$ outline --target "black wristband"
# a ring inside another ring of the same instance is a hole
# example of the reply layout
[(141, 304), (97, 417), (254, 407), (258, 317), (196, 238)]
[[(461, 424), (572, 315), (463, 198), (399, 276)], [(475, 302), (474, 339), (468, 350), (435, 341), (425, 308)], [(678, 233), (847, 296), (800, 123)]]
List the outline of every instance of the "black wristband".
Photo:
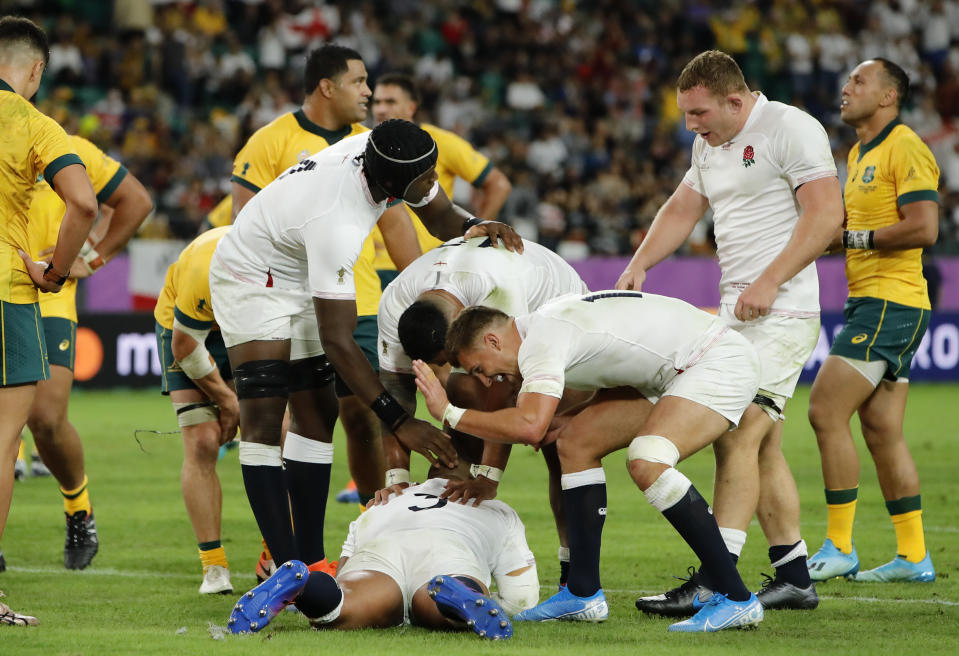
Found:
[(393, 397), (389, 393), (384, 391), (371, 404), (371, 409), (384, 424), (388, 426), (394, 431), (402, 425), (410, 416), (400, 403)]
[(64, 275), (55, 280), (51, 278), (48, 274), (52, 273), (56, 276), (56, 272), (53, 268), (52, 260), (48, 265), (43, 274), (43, 278), (49, 282), (53, 282), (58, 285), (62, 286), (68, 279), (68, 275)]
[(462, 226), (462, 231), (464, 234), (472, 227), (480, 224), (484, 222), (484, 220), (477, 217), (472, 217), (466, 220), (465, 220)]

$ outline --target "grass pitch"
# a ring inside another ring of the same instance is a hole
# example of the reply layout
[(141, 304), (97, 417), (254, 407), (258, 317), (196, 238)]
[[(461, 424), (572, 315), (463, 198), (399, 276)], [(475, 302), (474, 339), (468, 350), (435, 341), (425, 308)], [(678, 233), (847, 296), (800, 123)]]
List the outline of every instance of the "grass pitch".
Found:
[[(64, 526), (61, 501), (54, 480), (39, 478), (18, 482), (2, 546), (8, 565), (0, 583), (14, 609), (40, 617), (40, 627), (0, 627), (0, 654), (340, 654), (455, 653), (565, 654), (708, 653), (955, 654), (959, 634), (959, 481), (955, 448), (959, 432), (955, 409), (959, 385), (916, 385), (910, 393), (906, 432), (921, 475), (927, 543), (939, 576), (933, 584), (869, 584), (834, 581), (819, 585), (821, 608), (812, 612), (770, 612), (757, 631), (727, 631), (711, 635), (667, 634), (669, 620), (643, 616), (633, 608), (634, 597), (670, 588), (695, 558), (665, 520), (649, 506), (627, 476), (622, 453), (606, 458), (610, 508), (604, 534), (602, 576), (612, 614), (605, 624), (516, 624), (514, 638), (506, 643), (485, 643), (471, 634), (433, 633), (409, 626), (385, 631), (313, 632), (299, 614), (283, 613), (269, 628), (253, 636), (222, 635), (235, 596), (202, 597), (196, 593), (201, 577), (195, 542), (179, 493), (179, 472), (182, 450), (179, 436), (141, 436), (142, 448), (133, 437), (134, 428), (175, 429), (175, 419), (168, 400), (153, 392), (75, 392), (70, 415), (84, 439), (91, 495), (101, 539), (100, 551), (89, 569), (76, 573), (62, 568)], [(528, 540), (538, 559), (543, 599), (553, 592), (558, 574), (555, 534), (546, 499), (546, 471), (539, 454), (516, 446), (499, 496), (516, 508), (526, 524)], [(784, 442), (802, 497), (803, 534), (812, 552), (820, 546), (825, 532), (825, 510), (816, 441), (805, 417), (809, 388), (801, 388), (789, 407)], [(235, 450), (220, 461), (218, 469), (223, 486), (223, 536), (237, 596), (255, 583), (253, 569), (261, 546), (243, 488)], [(859, 439), (862, 473), (855, 537), (863, 569), (886, 562), (894, 556), (895, 540), (870, 459)], [(748, 586), (758, 589), (762, 571), (770, 573), (764, 537), (754, 521), (739, 567)], [(334, 558), (357, 508), (330, 501), (326, 531), (327, 551)], [(705, 494), (711, 493), (712, 455), (703, 452), (679, 466)], [(348, 480), (341, 433), (333, 475), (333, 494)], [(414, 478), (426, 472), (422, 459), (414, 468)]]

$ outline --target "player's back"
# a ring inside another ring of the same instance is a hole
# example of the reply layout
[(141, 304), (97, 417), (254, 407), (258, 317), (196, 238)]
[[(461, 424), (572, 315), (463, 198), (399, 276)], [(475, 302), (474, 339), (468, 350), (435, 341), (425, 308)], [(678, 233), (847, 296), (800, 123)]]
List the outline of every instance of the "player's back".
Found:
[(516, 323), (523, 340), (518, 356), (520, 371), (524, 378), (524, 390), (537, 378), (562, 380), (566, 386), (578, 389), (596, 389), (631, 386), (644, 391), (657, 391), (669, 379), (690, 365), (726, 327), (722, 320), (678, 299), (643, 292), (617, 291), (602, 291), (581, 295), (570, 295), (554, 300), (530, 314), (517, 318)]
[(351, 530), (355, 537), (354, 547), (357, 552), (371, 541), (395, 536), (397, 540), (403, 540), (406, 534), (415, 531), (420, 533), (419, 539), (428, 539), (429, 531), (445, 531), (457, 534), (479, 554), (489, 555), (498, 553), (514, 534), (524, 535), (523, 525), (515, 511), (503, 502), (495, 500), (484, 501), (478, 506), (452, 502), (439, 498), (446, 486), (446, 479), (429, 479), (425, 483), (407, 488), (402, 495), (393, 496), (387, 504), (372, 506), (356, 520)]

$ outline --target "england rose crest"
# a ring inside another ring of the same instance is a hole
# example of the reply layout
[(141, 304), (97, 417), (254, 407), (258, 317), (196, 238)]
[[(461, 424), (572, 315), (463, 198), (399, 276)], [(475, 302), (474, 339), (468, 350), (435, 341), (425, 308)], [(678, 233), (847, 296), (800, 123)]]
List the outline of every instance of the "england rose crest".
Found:
[(751, 145), (747, 145), (743, 152), (743, 163), (744, 167), (748, 167), (755, 163), (754, 149)]

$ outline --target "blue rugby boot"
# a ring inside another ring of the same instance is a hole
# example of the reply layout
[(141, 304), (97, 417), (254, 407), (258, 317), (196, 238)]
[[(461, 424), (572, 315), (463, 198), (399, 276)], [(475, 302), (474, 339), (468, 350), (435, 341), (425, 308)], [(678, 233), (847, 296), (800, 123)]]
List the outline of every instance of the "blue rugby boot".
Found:
[(837, 548), (831, 539), (827, 538), (821, 548), (811, 557), (806, 561), (810, 577), (814, 581), (824, 581), (836, 577), (851, 577), (859, 571), (859, 562), (854, 542), (851, 553), (847, 554)]
[(599, 590), (590, 597), (579, 597), (571, 593), (567, 588), (563, 588), (551, 597), (532, 608), (522, 611), (513, 617), (513, 621), (551, 621), (555, 620), (597, 622), (605, 621), (608, 617), (609, 609), (603, 590)]
[(305, 563), (298, 560), (291, 560), (284, 563), (265, 581), (243, 595), (234, 606), (228, 622), (228, 629), (235, 634), (257, 632), (267, 626), (286, 606), (294, 601), (306, 585), (309, 577), (309, 571)]
[(495, 600), (472, 589), (451, 575), (441, 575), (433, 578), (428, 585), (428, 593), (444, 615), (461, 620), (480, 637), (492, 640), (509, 639), (512, 635), (512, 626), (505, 612)]
[(714, 592), (707, 603), (692, 617), (686, 620), (670, 625), (667, 631), (676, 632), (713, 632), (733, 628), (754, 628), (763, 620), (764, 614), (762, 605), (755, 594), (751, 594), (747, 601), (735, 601), (728, 599), (725, 595)]
[(899, 554), (890, 562), (873, 569), (858, 572), (854, 577), (854, 581), (881, 582), (931, 582), (935, 580), (936, 574), (928, 551), (923, 560), (917, 563), (911, 562)]

